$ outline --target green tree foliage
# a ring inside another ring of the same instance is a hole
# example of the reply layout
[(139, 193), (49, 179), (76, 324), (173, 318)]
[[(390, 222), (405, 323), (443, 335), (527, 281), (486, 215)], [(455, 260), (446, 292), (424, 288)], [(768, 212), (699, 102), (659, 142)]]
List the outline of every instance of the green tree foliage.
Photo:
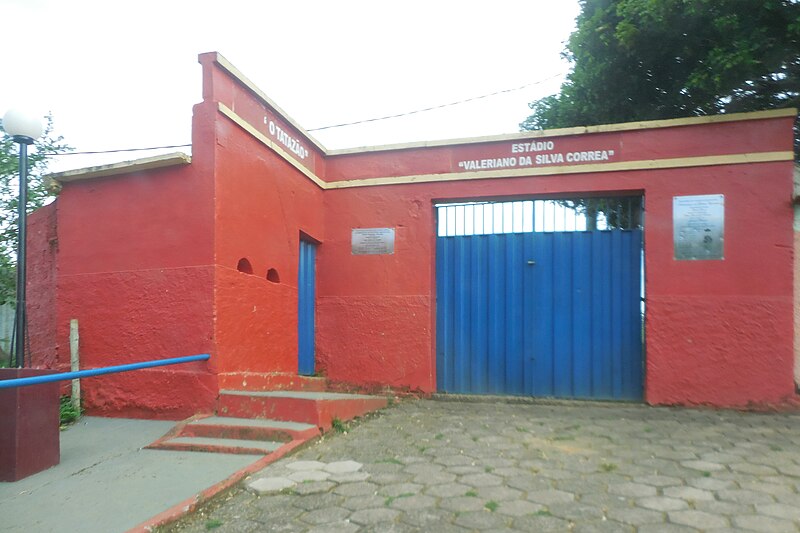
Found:
[[(0, 304), (14, 302), (16, 287), (16, 264), (19, 181), (19, 146), (4, 132), (0, 130)], [(43, 205), (55, 193), (47, 187), (44, 179), (49, 161), (54, 154), (67, 152), (72, 149), (63, 142), (63, 138), (52, 134), (52, 117), (47, 115), (44, 134), (32, 145), (28, 147), (28, 213)]]
[[(728, 113), (800, 106), (800, 0), (580, 0), (582, 10), (577, 20), (577, 29), (569, 38), (564, 55), (573, 66), (559, 94), (543, 98), (529, 104), (533, 112), (520, 126), (527, 130)], [(795, 127), (795, 152), (800, 154), (800, 130)]]

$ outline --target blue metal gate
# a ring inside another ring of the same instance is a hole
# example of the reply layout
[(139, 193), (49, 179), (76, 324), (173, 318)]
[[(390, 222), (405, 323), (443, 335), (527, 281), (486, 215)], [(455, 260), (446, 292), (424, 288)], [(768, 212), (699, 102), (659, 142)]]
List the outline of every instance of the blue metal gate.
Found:
[(298, 276), (298, 373), (302, 375), (313, 375), (315, 371), (315, 270), (316, 244), (301, 239), (300, 246)]
[[(585, 202), (571, 204), (561, 201), (509, 202), (523, 207), (521, 215), (496, 217), (497, 204), (473, 204), (464, 207), (464, 212), (473, 211), (471, 228), (468, 220), (458, 228), (442, 229), (441, 217), (448, 215), (440, 206), (440, 234), (437, 239), (437, 384), (439, 392), (549, 396), (567, 398), (622, 399), (636, 400), (642, 397), (643, 360), (642, 353), (642, 239), (641, 216), (633, 210), (641, 208), (641, 197), (626, 215), (592, 212), (592, 222), (586, 230)], [(550, 225), (541, 212), (549, 207), (555, 212), (570, 210), (577, 222), (554, 220)], [(485, 211), (476, 231), (477, 209)], [(506, 227), (496, 230), (497, 219)]]

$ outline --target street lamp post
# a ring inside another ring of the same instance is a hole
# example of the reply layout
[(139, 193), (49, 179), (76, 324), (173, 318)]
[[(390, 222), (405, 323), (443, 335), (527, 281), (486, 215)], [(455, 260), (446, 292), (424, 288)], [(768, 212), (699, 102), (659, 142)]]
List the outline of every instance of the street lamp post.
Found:
[(42, 134), (42, 124), (40, 119), (15, 109), (11, 109), (3, 117), (3, 128), (19, 145), (19, 181), (20, 187), (18, 207), (18, 229), (16, 307), (12, 350), (18, 367), (24, 367), (24, 355), (26, 323), (26, 237), (28, 162), (27, 148)]

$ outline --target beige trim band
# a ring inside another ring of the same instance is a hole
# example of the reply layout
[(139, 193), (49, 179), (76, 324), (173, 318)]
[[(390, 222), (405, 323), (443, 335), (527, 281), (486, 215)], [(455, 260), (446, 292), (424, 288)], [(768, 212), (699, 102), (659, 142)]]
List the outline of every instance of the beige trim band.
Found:
[(593, 164), (537, 167), (505, 170), (416, 175), (409, 176), (370, 178), (332, 182), (328, 182), (324, 188), (329, 189), (436, 182), (541, 176), (640, 170), (650, 170), (725, 165), (787, 161), (793, 160), (793, 151), (771, 152), (665, 159)]
[(617, 132), (664, 128), (742, 121), (759, 120), (786, 117), (795, 117), (799, 111), (795, 108), (782, 109), (753, 112), (670, 119), (612, 124), (532, 131), (517, 133), (489, 136), (406, 143), (332, 150), (328, 151), (326, 155), (341, 155), (371, 152), (470, 144), (535, 139), (562, 136)]
[(308, 132), (296, 122), (259, 88), (239, 71), (234, 65), (218, 52), (216, 52), (216, 62), (220, 67), (237, 80), (271, 108), (279, 115), (281, 119), (288, 123), (305, 137), (319, 150), (324, 154), (328, 153), (325, 147)]
[(327, 188), (325, 182), (286, 151), (278, 144), (274, 142), (254, 127), (248, 122), (222, 103), (218, 101), (218, 108), (220, 112), (263, 144), (275, 152), (312, 181), (323, 189)]
[(325, 181), (304, 166), (287, 152), (222, 103), (217, 104), (221, 113), (279, 155), (323, 190), (359, 187), (452, 181), (490, 179), (586, 173), (679, 168), (785, 161), (792, 161), (794, 157), (793, 151), (786, 151), (693, 157), (575, 165), (552, 166), (470, 172), (458, 172), (388, 177), (365, 178), (330, 182)]
[(799, 111), (795, 108), (790, 108), (751, 112), (657, 120), (597, 125), (533, 131), (477, 137), (448, 139), (328, 150), (297, 123), (219, 52), (215, 52), (217, 64), (265, 103), (302, 134), (326, 156), (441, 146), (470, 144), (544, 138), (561, 136), (653, 129), (729, 122), (759, 120), (786, 117), (796, 117)]
[(112, 176), (122, 174), (127, 174), (191, 163), (191, 156), (180, 152), (172, 153), (134, 160), (73, 170), (50, 174), (48, 178), (61, 183)]

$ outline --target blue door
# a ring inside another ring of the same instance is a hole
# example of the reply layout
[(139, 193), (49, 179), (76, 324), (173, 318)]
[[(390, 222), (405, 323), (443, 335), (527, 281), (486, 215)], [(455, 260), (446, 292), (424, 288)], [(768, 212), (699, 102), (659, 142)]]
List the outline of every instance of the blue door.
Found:
[(315, 268), (316, 244), (301, 239), (300, 244), (298, 279), (298, 373), (302, 375), (313, 375), (315, 371)]
[[(548, 229), (540, 214), (537, 221), (534, 208), (529, 215), (514, 216), (500, 233), (488, 226), (470, 227), (469, 216), (456, 231), (442, 231), (441, 221), (436, 251), (437, 315), (437, 385), (439, 392), (527, 395), (572, 398), (635, 400), (642, 398), (643, 365), (642, 346), (642, 232), (640, 215), (608, 216), (599, 230), (592, 224), (557, 221)], [(582, 211), (572, 207), (570, 216), (578, 217)], [(564, 211), (557, 203), (555, 211)]]

